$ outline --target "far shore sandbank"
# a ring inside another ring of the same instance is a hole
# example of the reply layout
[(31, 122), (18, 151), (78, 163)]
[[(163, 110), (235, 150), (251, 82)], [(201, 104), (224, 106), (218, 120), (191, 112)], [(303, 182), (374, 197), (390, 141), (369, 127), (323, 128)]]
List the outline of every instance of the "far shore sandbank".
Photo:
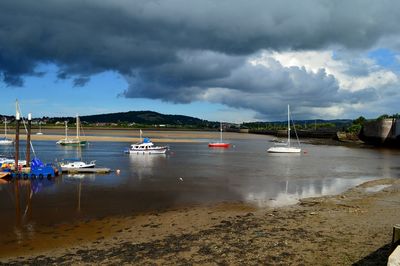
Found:
[[(160, 131), (152, 130), (143, 132), (142, 137), (149, 137), (153, 142), (172, 143), (199, 143), (206, 142), (220, 138), (219, 132), (201, 131)], [(85, 135), (81, 134), (80, 138), (81, 140), (92, 141), (125, 142), (138, 142), (140, 139), (139, 130), (123, 130), (103, 129), (101, 130), (89, 130), (85, 131)], [(37, 135), (35, 131), (31, 135), (31, 140), (52, 141), (57, 141), (66, 137), (62, 130), (58, 129), (46, 130), (46, 133), (42, 135)], [(264, 139), (269, 138), (266, 136), (251, 134), (247, 134), (232, 132), (224, 132), (223, 136), (226, 141), (240, 139)], [(68, 136), (70, 138), (75, 138), (76, 135), (72, 134), (73, 130), (71, 130)], [(25, 133), (20, 135), (20, 139), (25, 140), (27, 136)], [(9, 132), (9, 137), (13, 137), (13, 134)]]

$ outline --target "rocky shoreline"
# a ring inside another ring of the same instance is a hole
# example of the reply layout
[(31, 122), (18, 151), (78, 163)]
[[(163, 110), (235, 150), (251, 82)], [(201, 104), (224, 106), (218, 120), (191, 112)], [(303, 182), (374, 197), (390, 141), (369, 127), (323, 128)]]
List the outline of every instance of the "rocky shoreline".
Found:
[(90, 240), (83, 235), (72, 244), (50, 248), (34, 253), (25, 252), (0, 259), (0, 265), (36, 265), (105, 264), (109, 265), (126, 264), (187, 265), (187, 264), (256, 265), (262, 264), (269, 265), (385, 265), (391, 249), (391, 232), (393, 225), (400, 222), (400, 179), (383, 179), (365, 183), (339, 195), (305, 199), (296, 205), (279, 208), (258, 209), (241, 203), (222, 203), (216, 206), (186, 208), (159, 213), (152, 213), (134, 217), (118, 217), (89, 222), (89, 227), (98, 227), (97, 238)]

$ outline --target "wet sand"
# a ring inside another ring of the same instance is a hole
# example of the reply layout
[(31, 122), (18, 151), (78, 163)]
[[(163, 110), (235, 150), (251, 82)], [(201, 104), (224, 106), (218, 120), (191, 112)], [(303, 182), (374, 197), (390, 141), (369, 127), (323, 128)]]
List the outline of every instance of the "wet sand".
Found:
[(56, 225), (50, 229), (37, 230), (28, 240), (12, 243), (1, 243), (0, 262), (7, 264), (63, 265), (78, 264), (154, 264), (161, 265), (194, 264), (257, 265), (261, 264), (280, 265), (385, 265), (390, 249), (392, 226), (400, 221), (400, 179), (382, 179), (362, 184), (339, 195), (305, 199), (295, 205), (278, 208), (259, 208), (241, 203), (224, 203), (212, 206), (197, 206), (124, 217), (109, 217), (101, 219), (88, 220), (77, 223)]
[[(185, 143), (206, 142), (210, 140), (220, 139), (219, 132), (189, 131), (162, 131), (150, 130), (143, 132), (143, 137), (150, 137), (153, 142), (174, 143), (180, 142)], [(81, 140), (92, 141), (128, 142), (135, 142), (139, 141), (139, 130), (124, 130), (100, 129), (94, 130), (92, 129), (85, 131), (85, 135), (81, 135)], [(34, 131), (31, 136), (32, 140), (56, 141), (65, 138), (64, 131), (59, 129), (48, 129), (44, 135), (36, 135)], [(250, 134), (246, 134), (231, 132), (223, 132), (224, 139), (230, 140), (239, 139), (267, 138), (265, 136)], [(74, 130), (70, 130), (69, 135), (70, 138), (74, 138)], [(27, 135), (23, 134), (19, 137), (25, 141)], [(13, 136), (11, 131), (10, 136)]]

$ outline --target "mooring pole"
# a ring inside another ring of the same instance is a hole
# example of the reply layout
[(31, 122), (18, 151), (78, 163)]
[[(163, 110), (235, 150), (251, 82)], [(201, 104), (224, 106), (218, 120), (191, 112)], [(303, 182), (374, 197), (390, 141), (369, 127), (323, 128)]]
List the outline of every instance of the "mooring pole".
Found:
[(31, 134), (31, 123), (32, 117), (30, 112), (28, 115), (28, 123), (27, 132), (26, 155), (26, 166), (29, 167), (30, 165), (30, 152)]
[(16, 102), (16, 128), (15, 145), (15, 167), (14, 167), (17, 174), (19, 171), (18, 167), (19, 155), (19, 130), (20, 118), (20, 114), (18, 108), (18, 102)]

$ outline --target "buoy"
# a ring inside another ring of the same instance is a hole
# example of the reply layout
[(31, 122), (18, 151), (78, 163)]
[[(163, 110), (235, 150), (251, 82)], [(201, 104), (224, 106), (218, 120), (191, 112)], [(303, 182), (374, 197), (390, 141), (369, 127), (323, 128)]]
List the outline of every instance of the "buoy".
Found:
[(120, 173), (120, 169), (117, 169), (116, 172), (118, 176)]

